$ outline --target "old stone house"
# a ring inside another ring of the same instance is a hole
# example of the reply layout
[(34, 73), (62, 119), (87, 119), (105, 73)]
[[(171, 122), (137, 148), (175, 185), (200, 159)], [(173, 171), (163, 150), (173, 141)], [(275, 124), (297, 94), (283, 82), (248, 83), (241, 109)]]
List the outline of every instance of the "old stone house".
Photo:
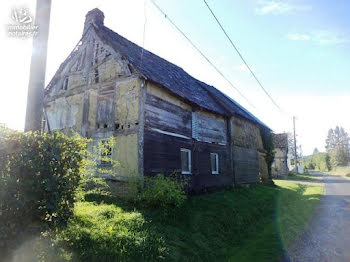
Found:
[(275, 150), (274, 148), (275, 158), (272, 167), (272, 174), (275, 176), (284, 176), (288, 175), (289, 170), (288, 167), (288, 134), (286, 133), (283, 133), (279, 134), (275, 134), (274, 137), (274, 144)]
[(96, 141), (102, 141), (113, 135), (116, 139), (116, 146), (111, 151), (111, 157), (121, 162), (115, 171), (115, 177), (120, 181), (132, 176), (146, 176), (162, 173), (177, 172), (190, 178), (190, 186), (194, 191), (258, 182), (261, 176), (267, 176), (267, 168), (264, 156), (265, 152), (260, 133), (260, 129), (269, 129), (264, 124), (233, 100), (215, 88), (192, 77), (181, 68), (140, 47), (104, 26), (104, 15), (99, 9), (94, 9), (87, 13), (81, 40), (69, 56), (61, 65), (46, 88), (44, 101), (45, 107), (46, 129), (67, 131), (74, 130)]

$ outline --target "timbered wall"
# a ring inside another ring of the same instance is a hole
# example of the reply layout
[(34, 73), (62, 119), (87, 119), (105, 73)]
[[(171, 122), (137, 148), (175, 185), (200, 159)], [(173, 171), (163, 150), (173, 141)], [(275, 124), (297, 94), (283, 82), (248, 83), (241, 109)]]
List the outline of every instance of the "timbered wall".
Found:
[[(192, 174), (186, 175), (182, 175), (190, 178), (190, 188), (194, 191), (202, 191), (209, 188), (218, 188), (233, 185), (233, 175), (230, 164), (230, 159), (229, 148), (227, 144), (227, 128), (225, 120), (223, 117), (207, 112), (199, 111), (194, 111), (190, 105), (184, 102), (155, 85), (148, 83), (145, 104), (144, 158), (144, 175), (154, 175), (158, 173), (170, 174), (173, 173), (181, 173), (181, 156), (180, 152), (181, 148), (191, 149), (192, 169)], [(211, 174), (210, 157), (210, 153), (219, 153), (219, 174), (215, 175)], [(193, 130), (193, 118), (194, 114), (196, 118), (196, 131)]]
[(96, 146), (99, 141), (107, 139), (111, 136), (116, 137), (116, 146), (112, 152), (112, 157), (120, 163), (115, 172), (116, 176), (122, 179), (126, 177), (140, 174), (139, 160), (140, 156), (140, 126), (139, 126), (141, 87), (140, 76), (135, 72), (131, 72), (127, 62), (115, 51), (101, 42), (91, 29), (81, 43), (70, 56), (54, 77), (55, 82), (45, 94), (45, 109), (51, 130), (61, 130), (69, 134), (73, 130), (79, 132), (83, 135), (93, 139), (91, 147)]

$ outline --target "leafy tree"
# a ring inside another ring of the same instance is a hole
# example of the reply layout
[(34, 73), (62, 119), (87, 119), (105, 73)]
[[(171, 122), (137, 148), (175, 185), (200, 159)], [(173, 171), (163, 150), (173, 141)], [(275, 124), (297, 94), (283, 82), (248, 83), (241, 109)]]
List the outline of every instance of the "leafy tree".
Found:
[(310, 156), (306, 158), (305, 163), (305, 167), (308, 169), (314, 169), (320, 171), (329, 171), (331, 168), (330, 162), (330, 158), (328, 153), (323, 153), (321, 152)]
[(331, 166), (334, 167), (347, 165), (347, 162), (348, 156), (344, 149), (340, 147), (337, 147), (333, 149), (329, 152)]
[(350, 147), (349, 142), (350, 144), (350, 139), (348, 133), (346, 132), (345, 131), (343, 127), (336, 126), (336, 128), (334, 129), (329, 129), (328, 134), (326, 140), (326, 149), (330, 154), (332, 166), (335, 167), (341, 165), (346, 165), (349, 159), (350, 153)]
[(319, 153), (319, 151), (316, 147), (313, 151), (313, 155), (314, 155), (318, 153)]

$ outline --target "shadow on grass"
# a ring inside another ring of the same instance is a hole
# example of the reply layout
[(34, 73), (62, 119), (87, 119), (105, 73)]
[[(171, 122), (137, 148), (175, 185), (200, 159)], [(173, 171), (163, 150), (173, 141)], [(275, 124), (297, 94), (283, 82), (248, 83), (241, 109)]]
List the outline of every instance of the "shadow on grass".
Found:
[[(181, 208), (157, 209), (147, 208), (140, 204), (109, 196), (94, 194), (85, 194), (85, 201), (97, 204), (107, 204), (121, 209), (125, 212), (135, 212), (141, 214), (145, 222), (138, 230), (143, 230), (151, 233), (163, 240), (158, 243), (158, 247), (147, 250), (147, 242), (145, 252), (154, 252), (157, 248), (166, 250), (165, 257), (157, 257), (150, 253), (138, 261), (150, 261), (147, 257), (158, 260), (175, 261), (281, 261), (284, 251), (294, 237), (302, 231), (313, 209), (307, 208), (307, 212), (302, 210), (306, 207), (315, 205), (320, 197), (318, 194), (304, 194), (309, 190), (309, 186), (303, 185), (281, 185), (276, 187), (257, 185), (249, 188), (237, 188), (204, 195), (191, 196)], [(124, 260), (130, 260), (126, 252)], [(78, 252), (85, 252), (83, 246)], [(103, 253), (97, 250), (93, 252), (101, 253), (103, 259)], [(105, 220), (100, 223), (108, 223)], [(154, 241), (151, 245), (157, 245)], [(99, 245), (95, 245), (95, 250)], [(94, 246), (92, 242), (90, 247)]]

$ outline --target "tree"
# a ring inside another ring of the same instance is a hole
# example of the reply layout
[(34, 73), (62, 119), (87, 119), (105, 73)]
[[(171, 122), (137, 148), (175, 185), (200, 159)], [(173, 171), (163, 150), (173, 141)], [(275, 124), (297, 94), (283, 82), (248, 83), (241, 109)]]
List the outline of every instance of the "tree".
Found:
[(319, 151), (316, 147), (313, 151), (313, 155), (314, 155), (318, 153), (319, 153)]
[(330, 154), (331, 162), (332, 166), (334, 167), (342, 165), (346, 165), (349, 159), (350, 153), (350, 147), (349, 143), (350, 139), (348, 133), (346, 132), (345, 131), (343, 127), (336, 126), (336, 128), (334, 129), (329, 129), (328, 134), (326, 140), (326, 151)]

